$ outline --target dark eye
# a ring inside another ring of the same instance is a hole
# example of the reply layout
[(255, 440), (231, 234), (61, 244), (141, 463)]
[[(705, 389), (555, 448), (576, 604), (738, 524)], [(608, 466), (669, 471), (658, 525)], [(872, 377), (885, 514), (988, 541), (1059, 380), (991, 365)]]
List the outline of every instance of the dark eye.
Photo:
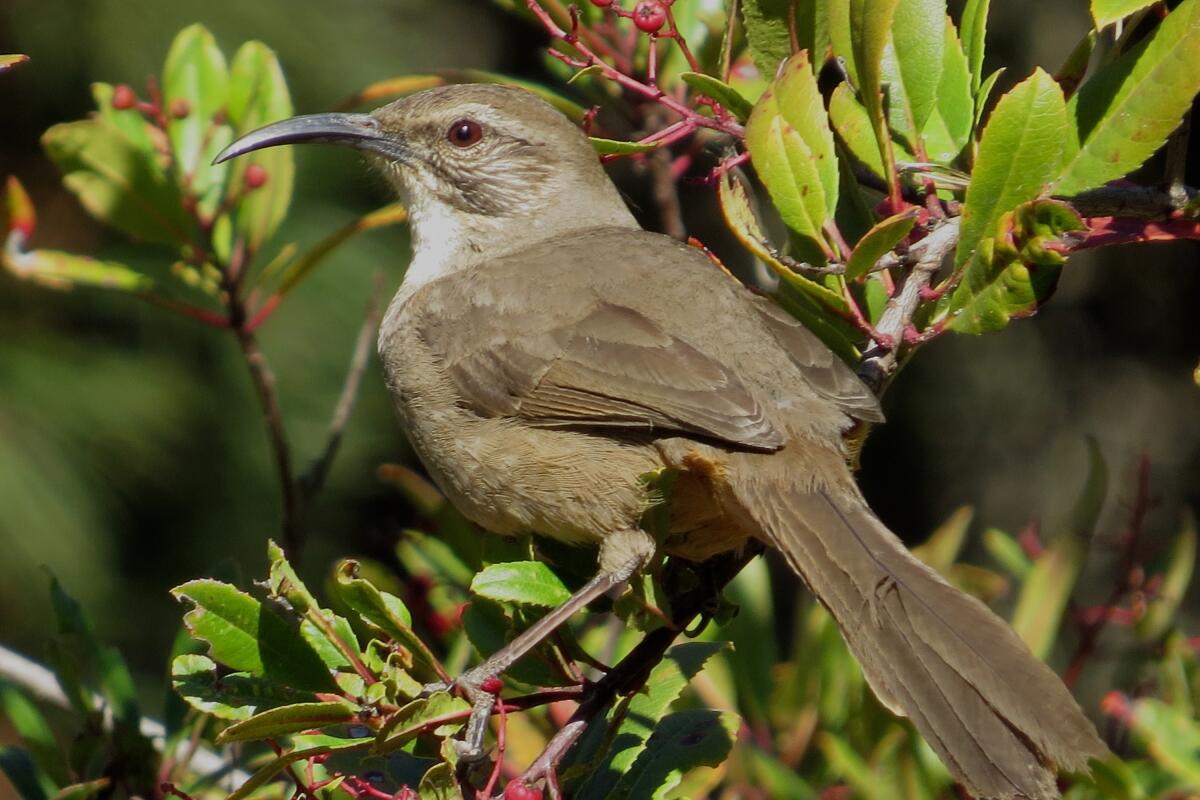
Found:
[(481, 125), (476, 121), (466, 118), (455, 121), (451, 126), (447, 134), (448, 141), (457, 146), (465, 148), (475, 144), (482, 138), (483, 133)]

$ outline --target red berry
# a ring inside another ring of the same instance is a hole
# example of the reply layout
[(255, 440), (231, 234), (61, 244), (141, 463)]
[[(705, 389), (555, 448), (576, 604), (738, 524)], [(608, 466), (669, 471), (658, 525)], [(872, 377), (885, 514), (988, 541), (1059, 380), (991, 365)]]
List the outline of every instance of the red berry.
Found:
[(503, 686), (502, 682), (499, 678), (491, 677), (481, 682), (480, 689), (486, 693), (494, 695), (499, 693)]
[(187, 117), (190, 112), (190, 104), (184, 98), (176, 98), (170, 105), (169, 110), (172, 116), (177, 119), (182, 119)]
[(541, 789), (530, 786), (518, 780), (515, 780), (508, 783), (505, 788), (503, 795), (504, 800), (542, 800), (543, 794)]
[(591, 3), (595, 6), (601, 8), (607, 8), (612, 6), (614, 0), (591, 0)]
[(120, 84), (115, 87), (113, 93), (111, 102), (114, 109), (119, 110), (125, 110), (133, 108), (136, 104), (137, 100), (136, 96), (132, 88), (126, 84)]
[(667, 17), (666, 10), (660, 0), (640, 0), (634, 8), (633, 13), (633, 19), (636, 26), (645, 33), (656, 33), (665, 24)]
[(251, 164), (246, 169), (244, 176), (244, 182), (247, 189), (252, 190), (256, 189), (264, 185), (267, 181), (269, 176), (267, 170), (259, 164)]

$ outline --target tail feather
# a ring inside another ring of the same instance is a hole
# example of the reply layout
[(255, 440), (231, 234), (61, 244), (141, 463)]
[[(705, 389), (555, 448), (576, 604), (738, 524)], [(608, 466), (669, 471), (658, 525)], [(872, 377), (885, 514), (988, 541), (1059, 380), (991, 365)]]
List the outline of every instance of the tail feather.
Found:
[(764, 474), (760, 460), (754, 469), (730, 471), (728, 481), (735, 500), (831, 612), (875, 693), (888, 708), (909, 718), (960, 781), (978, 798), (1057, 798), (1052, 765), (1085, 771), (1089, 759), (1109, 752), (1060, 679), (1031, 653), (1011, 628), (977, 600), (957, 590), (915, 557), (870, 511), (853, 487), (796, 487), (778, 472)]

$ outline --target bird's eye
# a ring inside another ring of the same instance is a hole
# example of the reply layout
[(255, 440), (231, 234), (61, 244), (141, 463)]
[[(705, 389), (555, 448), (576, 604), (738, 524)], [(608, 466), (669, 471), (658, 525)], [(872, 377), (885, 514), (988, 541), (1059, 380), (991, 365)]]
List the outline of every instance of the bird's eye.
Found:
[(475, 144), (482, 138), (483, 133), (481, 125), (476, 121), (464, 118), (456, 121), (450, 126), (447, 137), (450, 142), (458, 147), (465, 148)]

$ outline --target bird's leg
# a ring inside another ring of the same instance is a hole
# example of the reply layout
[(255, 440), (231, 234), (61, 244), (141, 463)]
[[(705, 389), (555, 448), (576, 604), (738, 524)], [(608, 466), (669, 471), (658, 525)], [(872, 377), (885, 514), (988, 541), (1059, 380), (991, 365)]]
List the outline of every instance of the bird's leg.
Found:
[[(617, 587), (624, 585), (644, 562), (644, 556), (638, 555), (615, 569), (599, 573), (563, 603), (548, 613), (485, 661), (457, 678), (454, 683), (462, 688), (473, 706), (464, 737), (459, 745), (460, 757), (466, 760), (476, 760), (482, 756), (482, 744), (498, 690), (491, 686), (485, 687), (545, 639), (577, 612), (593, 601)], [(429, 688), (449, 688), (442, 685)]]

